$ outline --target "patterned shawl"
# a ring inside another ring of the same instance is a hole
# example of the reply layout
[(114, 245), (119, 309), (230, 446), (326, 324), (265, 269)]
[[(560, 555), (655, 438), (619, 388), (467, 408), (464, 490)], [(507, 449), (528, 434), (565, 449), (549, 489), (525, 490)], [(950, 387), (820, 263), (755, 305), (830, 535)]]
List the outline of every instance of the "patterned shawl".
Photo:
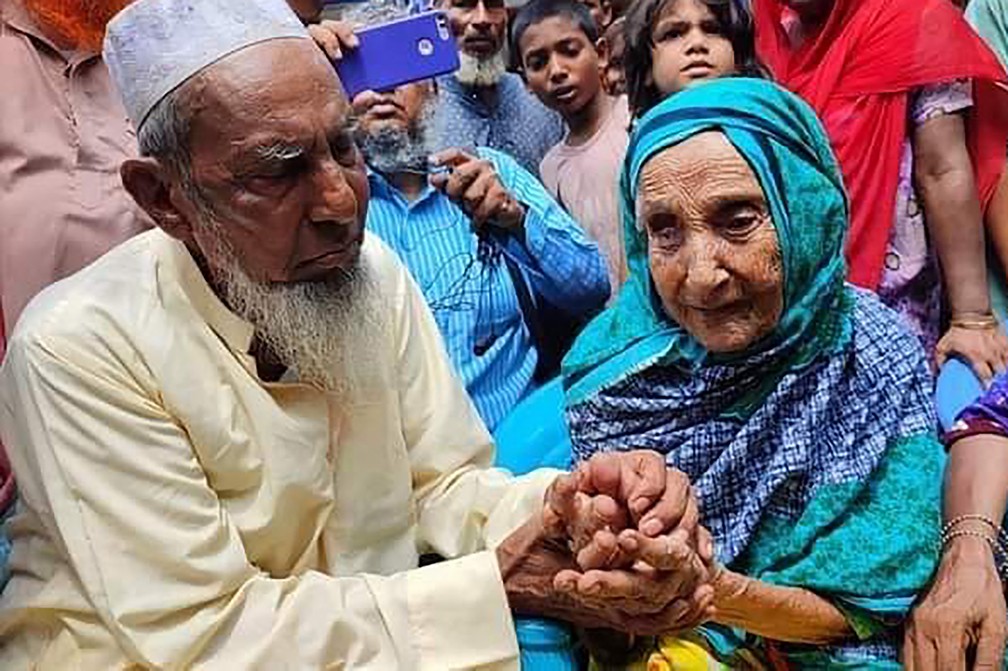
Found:
[[(935, 566), (943, 453), (936, 439), (931, 377), (922, 349), (895, 314), (870, 295), (844, 284), (843, 243), (847, 209), (838, 169), (822, 127), (809, 107), (771, 82), (725, 78), (673, 95), (641, 119), (632, 137), (621, 183), (631, 278), (616, 302), (587, 328), (564, 363), (569, 423), (576, 457), (585, 458), (597, 451), (653, 448), (690, 476), (702, 504), (703, 520), (716, 538), (719, 559), (742, 573), (775, 583), (807, 587), (831, 598), (847, 613), (857, 634), (894, 656), (893, 642), (877, 643), (888, 622), (903, 615)], [(743, 353), (714, 357), (664, 313), (650, 283), (645, 236), (630, 217), (642, 167), (657, 152), (709, 129), (722, 131), (754, 170), (768, 200), (783, 259), (785, 307), (775, 332)], [(830, 654), (831, 664), (844, 655), (865, 655), (864, 645), (815, 650), (788, 648), (793, 656)]]

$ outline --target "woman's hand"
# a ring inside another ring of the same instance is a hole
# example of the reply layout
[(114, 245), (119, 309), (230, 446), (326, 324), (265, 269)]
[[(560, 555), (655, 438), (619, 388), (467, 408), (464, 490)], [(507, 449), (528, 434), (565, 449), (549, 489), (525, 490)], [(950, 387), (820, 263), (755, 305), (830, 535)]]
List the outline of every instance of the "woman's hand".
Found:
[(952, 539), (947, 547), (935, 580), (925, 598), (915, 609), (908, 621), (903, 648), (903, 661), (907, 671), (946, 671), (966, 669), (967, 651), (975, 650), (975, 661), (971, 669), (990, 671), (1001, 669), (1006, 636), (1006, 603), (990, 547), (985, 540), (971, 535)]
[(995, 376), (1004, 372), (1008, 363), (1008, 340), (999, 324), (986, 329), (974, 329), (959, 327), (953, 325), (937, 344), (935, 352), (936, 362), (940, 368), (952, 354), (958, 354), (967, 360), (975, 373), (981, 380), (985, 388), (989, 385)]

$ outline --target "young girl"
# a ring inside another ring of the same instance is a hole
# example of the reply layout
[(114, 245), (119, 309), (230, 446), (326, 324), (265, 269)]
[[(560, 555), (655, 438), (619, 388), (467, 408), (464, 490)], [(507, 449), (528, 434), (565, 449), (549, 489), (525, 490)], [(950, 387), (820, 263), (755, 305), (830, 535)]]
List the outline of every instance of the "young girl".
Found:
[(698, 81), (733, 75), (764, 77), (766, 73), (756, 57), (752, 18), (735, 0), (637, 0), (626, 15), (624, 67), (630, 107), (635, 117), (639, 117), (664, 98)]

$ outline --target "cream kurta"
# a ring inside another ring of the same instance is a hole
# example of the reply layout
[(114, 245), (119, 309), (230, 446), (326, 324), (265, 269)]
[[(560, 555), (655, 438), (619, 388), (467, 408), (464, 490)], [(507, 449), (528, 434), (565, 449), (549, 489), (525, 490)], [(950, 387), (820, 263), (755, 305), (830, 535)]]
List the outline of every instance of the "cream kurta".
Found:
[[(494, 453), (490, 439), (449, 365), (438, 332), (417, 288), (396, 258), (372, 235), (362, 254), (379, 280), (387, 327), (373, 335), (381, 388), (343, 400), (307, 385), (263, 383), (248, 351), (253, 329), (219, 303), (183, 246), (156, 230), (127, 242), (84, 271), (42, 293), (22, 316), (0, 373), (0, 434), (11, 455), (20, 488), (20, 514), (10, 526), (14, 540), (13, 577), (0, 601), (0, 669), (113, 669), (133, 663), (157, 668), (244, 669), (517, 669), (517, 646), (495, 555), (484, 550), (532, 514), (554, 474), (543, 471), (517, 480), (489, 468)], [(418, 550), (462, 558), (416, 570)]]

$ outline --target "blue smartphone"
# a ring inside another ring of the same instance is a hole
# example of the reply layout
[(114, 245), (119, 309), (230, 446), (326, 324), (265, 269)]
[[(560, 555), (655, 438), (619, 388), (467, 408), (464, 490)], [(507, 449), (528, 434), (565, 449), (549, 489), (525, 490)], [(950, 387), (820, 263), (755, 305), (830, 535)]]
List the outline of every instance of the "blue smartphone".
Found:
[(336, 63), (336, 70), (350, 99), (365, 90), (387, 91), (407, 83), (427, 79), (454, 72), (459, 66), (459, 57), (455, 39), (451, 32), (447, 17), (442, 11), (431, 11), (383, 24), (365, 28), (356, 33), (359, 40), (359, 47), (345, 51), (342, 59)]

